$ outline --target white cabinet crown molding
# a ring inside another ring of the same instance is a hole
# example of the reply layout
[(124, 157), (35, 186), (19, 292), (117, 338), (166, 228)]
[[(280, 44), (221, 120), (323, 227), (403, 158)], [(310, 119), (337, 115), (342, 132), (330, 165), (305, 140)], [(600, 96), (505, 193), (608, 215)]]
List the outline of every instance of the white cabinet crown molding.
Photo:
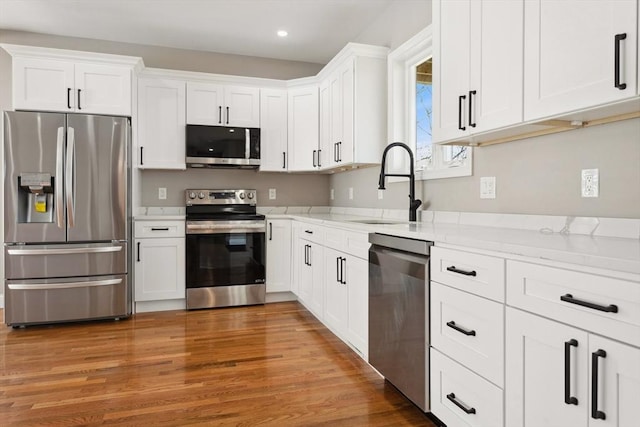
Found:
[(346, 45), (343, 49), (332, 58), (330, 62), (326, 64), (316, 76), (319, 81), (326, 78), (340, 67), (344, 60), (356, 56), (365, 56), (371, 58), (387, 59), (389, 52), (389, 48), (385, 47), (351, 42)]
[(138, 77), (183, 80), (193, 82), (229, 84), (265, 88), (285, 88), (287, 85), (287, 81), (283, 80), (253, 77), (209, 73), (203, 72), (186, 71), (156, 68), (145, 68)]
[(139, 57), (92, 52), (40, 47), (24, 45), (6, 44), (0, 44), (3, 49), (13, 57), (25, 57), (64, 60), (75, 62), (80, 62), (103, 63), (113, 65), (131, 66), (135, 71), (139, 72), (144, 69), (143, 59)]

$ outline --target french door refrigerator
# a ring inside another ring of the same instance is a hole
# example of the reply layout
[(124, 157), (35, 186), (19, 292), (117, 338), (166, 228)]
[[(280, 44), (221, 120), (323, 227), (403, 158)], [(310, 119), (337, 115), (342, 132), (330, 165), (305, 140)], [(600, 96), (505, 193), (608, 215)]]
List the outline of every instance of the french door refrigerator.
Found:
[(131, 314), (131, 295), (128, 277), (128, 260), (130, 227), (129, 176), (130, 172), (129, 157), (130, 124), (128, 118), (91, 115), (26, 112), (4, 112), (4, 202), (5, 324), (14, 326), (105, 318), (121, 318)]

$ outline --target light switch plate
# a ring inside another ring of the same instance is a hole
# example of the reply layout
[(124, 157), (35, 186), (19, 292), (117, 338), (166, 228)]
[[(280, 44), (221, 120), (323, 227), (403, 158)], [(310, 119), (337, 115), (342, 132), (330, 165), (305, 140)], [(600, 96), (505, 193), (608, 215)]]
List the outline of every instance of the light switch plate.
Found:
[(581, 194), (583, 198), (595, 198), (599, 197), (599, 169), (583, 169), (581, 172)]
[(159, 187), (158, 190), (158, 199), (161, 200), (166, 200), (167, 198), (167, 189), (164, 187)]
[(480, 177), (480, 199), (496, 199), (496, 177)]
[(269, 191), (269, 200), (275, 200), (276, 198), (276, 189), (274, 188), (270, 188)]

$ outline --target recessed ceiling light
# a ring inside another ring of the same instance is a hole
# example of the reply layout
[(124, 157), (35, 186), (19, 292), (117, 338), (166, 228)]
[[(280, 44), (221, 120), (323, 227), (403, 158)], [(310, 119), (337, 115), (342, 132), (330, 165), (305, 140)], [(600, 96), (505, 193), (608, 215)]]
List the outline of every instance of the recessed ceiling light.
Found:
[(277, 33), (278, 36), (281, 37), (286, 37), (288, 34), (288, 32), (284, 30), (278, 30)]

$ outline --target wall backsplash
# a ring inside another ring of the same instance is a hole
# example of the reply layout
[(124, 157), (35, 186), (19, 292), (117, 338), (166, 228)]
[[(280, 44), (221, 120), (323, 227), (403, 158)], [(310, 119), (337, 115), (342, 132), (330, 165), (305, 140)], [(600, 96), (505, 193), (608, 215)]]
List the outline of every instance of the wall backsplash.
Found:
[[(640, 218), (640, 118), (615, 123), (474, 149), (473, 176), (423, 181), (416, 182), (416, 193), (426, 205), (426, 209), (442, 211), (482, 212), (545, 215), (559, 215), (634, 218)], [(388, 184), (382, 200), (377, 199), (378, 168), (369, 168), (332, 175), (329, 186), (335, 190), (335, 199), (330, 203), (334, 206), (384, 208), (408, 208), (408, 181)], [(600, 198), (582, 198), (580, 194), (581, 169), (599, 168), (600, 184)], [(496, 199), (479, 199), (480, 179), (484, 176), (496, 176)], [(348, 187), (354, 188), (354, 200), (348, 200)]]
[[(250, 170), (228, 169), (188, 169), (184, 171), (164, 171), (146, 170), (141, 173), (142, 183), (142, 206), (185, 206), (184, 189), (235, 189), (244, 188), (257, 190), (258, 206), (327, 206), (329, 202), (329, 175), (295, 174), (260, 172)], [(167, 188), (167, 200), (158, 200), (158, 187)], [(271, 187), (276, 189), (276, 200), (269, 200), (268, 191)]]

